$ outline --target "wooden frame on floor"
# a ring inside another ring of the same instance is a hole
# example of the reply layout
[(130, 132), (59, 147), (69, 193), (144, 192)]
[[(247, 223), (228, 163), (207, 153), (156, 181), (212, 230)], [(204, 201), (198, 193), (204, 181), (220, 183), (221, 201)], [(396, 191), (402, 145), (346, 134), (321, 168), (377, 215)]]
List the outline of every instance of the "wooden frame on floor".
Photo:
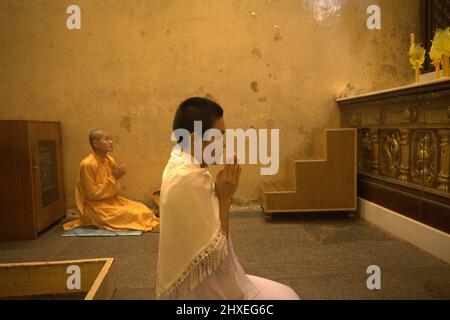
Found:
[[(116, 273), (115, 269), (114, 258), (101, 258), (95, 259), (69, 260), (0, 264), (0, 299), (72, 299), (95, 300), (104, 300), (111, 299), (115, 290)], [(80, 289), (69, 289), (67, 284), (68, 278), (73, 274), (67, 270), (69, 266), (78, 266), (80, 271), (80, 281), (81, 285)]]

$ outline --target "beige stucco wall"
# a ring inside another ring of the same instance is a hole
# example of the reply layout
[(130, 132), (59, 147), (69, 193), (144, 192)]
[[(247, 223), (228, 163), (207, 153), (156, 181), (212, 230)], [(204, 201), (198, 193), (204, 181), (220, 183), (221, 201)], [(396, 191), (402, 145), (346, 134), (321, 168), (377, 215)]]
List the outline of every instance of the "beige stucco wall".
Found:
[[(307, 153), (313, 127), (335, 127), (339, 125), (339, 109), (334, 101), (336, 96), (354, 94), (401, 85), (414, 81), (407, 55), (410, 32), (415, 32), (420, 41), (420, 0), (414, 0), (240, 0), (122, 0), (37, 1), (1, 0), (0, 8), (0, 119), (58, 120), (62, 122), (63, 136), (65, 189), (68, 207), (75, 205), (73, 191), (79, 162), (89, 151), (86, 134), (93, 128), (100, 127), (110, 131), (116, 139), (115, 159), (129, 166), (129, 173), (123, 180), (124, 193), (134, 199), (147, 201), (152, 191), (159, 189), (160, 180), (172, 143), (170, 139), (172, 116), (177, 105), (181, 100), (193, 95), (211, 96), (224, 106), (226, 126), (237, 128), (280, 128), (280, 153), (281, 169), (278, 177), (283, 178), (286, 155), (294, 153)], [(260, 177), (258, 166), (245, 166), (239, 192), (240, 198), (251, 199), (258, 196), (258, 184), (266, 178)], [(366, 8), (372, 4), (380, 4), (382, 12), (382, 30), (368, 30), (366, 26)], [(81, 8), (82, 30), (66, 30), (66, 6), (77, 3)]]

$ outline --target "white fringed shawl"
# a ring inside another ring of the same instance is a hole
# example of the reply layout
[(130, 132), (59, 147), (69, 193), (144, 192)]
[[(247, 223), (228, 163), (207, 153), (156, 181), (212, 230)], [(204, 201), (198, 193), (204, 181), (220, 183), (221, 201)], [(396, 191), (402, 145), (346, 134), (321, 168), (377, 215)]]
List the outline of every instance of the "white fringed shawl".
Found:
[(158, 299), (183, 299), (189, 291), (197, 287), (199, 283), (203, 281), (205, 277), (212, 274), (220, 265), (227, 253), (227, 243), (226, 236), (220, 229), (219, 204), (215, 194), (213, 180), (208, 170), (202, 168), (197, 164), (188, 164), (185, 160), (192, 160), (191, 156), (182, 152), (178, 149), (174, 148), (163, 175), (160, 199), (160, 236), (157, 272), (156, 294)]

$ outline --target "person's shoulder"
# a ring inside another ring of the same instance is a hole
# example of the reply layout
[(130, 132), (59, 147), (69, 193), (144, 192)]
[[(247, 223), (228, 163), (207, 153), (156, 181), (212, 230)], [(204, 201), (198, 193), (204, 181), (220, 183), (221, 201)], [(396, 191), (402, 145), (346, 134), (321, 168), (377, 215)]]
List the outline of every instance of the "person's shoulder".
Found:
[(86, 157), (81, 160), (80, 165), (81, 167), (81, 165), (85, 165), (90, 163), (94, 161), (95, 159), (95, 158), (91, 152), (90, 154), (86, 156)]
[(80, 167), (81, 169), (89, 167), (95, 167), (97, 162), (95, 156), (91, 153), (83, 159), (80, 163)]
[(169, 184), (177, 185), (181, 187), (186, 187), (186, 190), (199, 189), (208, 188), (212, 183), (212, 178), (208, 170), (203, 168), (199, 168), (192, 165), (181, 165), (170, 169), (170, 171), (167, 176)]

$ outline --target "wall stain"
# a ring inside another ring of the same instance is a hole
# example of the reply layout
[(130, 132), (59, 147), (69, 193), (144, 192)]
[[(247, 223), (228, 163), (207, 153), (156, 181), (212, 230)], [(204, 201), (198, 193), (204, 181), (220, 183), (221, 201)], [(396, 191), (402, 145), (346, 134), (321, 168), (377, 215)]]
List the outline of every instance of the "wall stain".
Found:
[(124, 116), (120, 122), (120, 127), (124, 129), (128, 132), (130, 132), (131, 128), (131, 121), (130, 117), (126, 116)]
[(269, 129), (273, 129), (275, 125), (275, 121), (272, 119), (270, 119), (266, 121), (266, 128)]
[(257, 99), (259, 103), (260, 102), (266, 102), (267, 101), (267, 97), (262, 97)]
[(254, 48), (251, 53), (253, 55), (257, 57), (257, 58), (261, 58), (262, 56), (261, 52), (258, 48)]
[(204, 86), (200, 86), (195, 92), (194, 90), (194, 95), (199, 96), (205, 96), (205, 91), (203, 87)]
[(281, 32), (280, 31), (278, 25), (275, 25), (274, 28), (274, 40), (277, 41), (281, 40), (282, 38)]
[(258, 86), (258, 82), (256, 81), (252, 81), (250, 85), (252, 90), (255, 92), (258, 92), (259, 91)]

